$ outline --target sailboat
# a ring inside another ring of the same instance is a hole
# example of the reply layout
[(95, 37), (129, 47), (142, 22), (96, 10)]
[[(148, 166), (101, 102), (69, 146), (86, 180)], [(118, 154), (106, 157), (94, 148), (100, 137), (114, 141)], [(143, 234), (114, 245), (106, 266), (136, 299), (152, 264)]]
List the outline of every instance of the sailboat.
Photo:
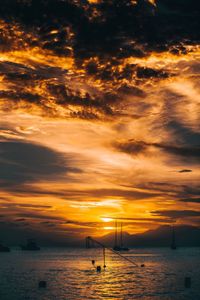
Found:
[(115, 224), (115, 240), (113, 250), (118, 251), (129, 251), (129, 248), (123, 246), (123, 237), (122, 222), (121, 223), (120, 239), (119, 243), (120, 242), (119, 244), (118, 241), (118, 224), (116, 219)]
[(27, 243), (26, 245), (20, 245), (21, 249), (21, 250), (30, 251), (36, 251), (40, 250), (40, 247), (39, 247), (34, 239), (29, 239), (28, 238)]
[(10, 252), (10, 248), (6, 246), (5, 246), (0, 243), (0, 252)]
[(176, 250), (177, 246), (176, 248), (175, 234), (174, 226), (172, 226), (172, 237), (171, 248), (172, 250)]

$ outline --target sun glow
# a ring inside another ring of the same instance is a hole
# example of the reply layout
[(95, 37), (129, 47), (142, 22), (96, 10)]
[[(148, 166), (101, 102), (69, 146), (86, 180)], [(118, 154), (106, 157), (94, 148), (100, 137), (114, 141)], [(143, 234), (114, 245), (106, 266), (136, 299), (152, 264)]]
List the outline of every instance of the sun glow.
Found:
[(113, 227), (107, 226), (109, 227), (103, 227), (104, 230), (114, 230), (114, 227)]
[[(114, 220), (112, 218), (104, 217), (100, 219), (104, 222), (112, 222)], [(107, 226), (106, 228), (108, 228)], [(111, 227), (110, 226), (110, 228), (111, 228)], [(104, 229), (105, 229), (105, 228), (104, 227)]]

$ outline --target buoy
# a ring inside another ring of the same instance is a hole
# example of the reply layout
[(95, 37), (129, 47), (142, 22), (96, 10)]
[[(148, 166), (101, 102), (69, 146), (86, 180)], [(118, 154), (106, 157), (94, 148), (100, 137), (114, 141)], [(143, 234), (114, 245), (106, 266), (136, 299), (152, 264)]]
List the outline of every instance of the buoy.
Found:
[(38, 283), (39, 288), (46, 288), (47, 284), (46, 281), (39, 281), (39, 285)]
[(185, 281), (184, 282), (185, 288), (190, 288), (191, 286), (191, 277), (185, 277)]
[(92, 265), (95, 265), (95, 260), (92, 260)]
[(97, 266), (96, 270), (98, 271), (96, 272), (101, 272), (101, 266)]
[(145, 267), (145, 264), (141, 264), (141, 267)]

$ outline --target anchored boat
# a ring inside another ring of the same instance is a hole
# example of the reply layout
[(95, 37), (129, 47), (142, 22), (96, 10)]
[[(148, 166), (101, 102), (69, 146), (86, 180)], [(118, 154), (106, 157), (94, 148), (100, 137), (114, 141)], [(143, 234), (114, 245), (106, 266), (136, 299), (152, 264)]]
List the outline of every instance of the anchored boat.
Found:
[(26, 245), (20, 245), (21, 249), (21, 250), (30, 251), (36, 251), (40, 250), (40, 247), (39, 247), (34, 239), (29, 239), (28, 238), (27, 243)]
[(121, 222), (120, 226), (121, 224), (120, 228), (121, 226), (120, 235), (120, 241), (118, 241), (118, 224), (116, 219), (115, 224), (115, 239), (113, 249), (115, 251), (129, 251), (129, 248), (128, 247), (124, 247), (123, 244), (123, 237), (122, 222)]
[(0, 245), (0, 252), (10, 252), (10, 248), (1, 244)]

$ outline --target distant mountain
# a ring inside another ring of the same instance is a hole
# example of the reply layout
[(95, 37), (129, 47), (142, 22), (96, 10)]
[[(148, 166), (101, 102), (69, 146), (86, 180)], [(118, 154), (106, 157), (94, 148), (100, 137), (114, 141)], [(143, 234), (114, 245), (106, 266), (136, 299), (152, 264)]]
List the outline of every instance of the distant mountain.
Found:
[[(172, 231), (171, 226), (165, 225), (153, 230), (149, 230), (143, 233), (130, 235), (130, 234), (124, 232), (123, 237), (124, 245), (130, 247), (168, 247), (171, 245), (172, 237)], [(184, 225), (182, 226), (180, 225), (175, 227), (175, 234), (177, 247), (186, 246), (200, 246), (200, 228), (193, 226)], [(106, 245), (113, 246), (114, 240), (114, 234), (109, 234), (97, 239)]]
[[(16, 246), (25, 242), (28, 238), (32, 238), (36, 239), (41, 247), (45, 246), (66, 247), (85, 247), (85, 238), (76, 237), (71, 235), (67, 235), (61, 234), (56, 236), (51, 234), (51, 233), (31, 231), (28, 229), (21, 229), (17, 227), (12, 227), (12, 236), (11, 233), (11, 228), (6, 224), (1, 224), (4, 222), (0, 222), (0, 238), (6, 245), (12, 246)], [(131, 248), (138, 247), (170, 247), (172, 240), (172, 230), (171, 226), (165, 225), (166, 226), (161, 226), (153, 230), (149, 230), (143, 233), (139, 234), (131, 234), (124, 232), (123, 235), (123, 245)], [(185, 226), (175, 226), (175, 234), (177, 247), (188, 246), (195, 246), (200, 247), (200, 228), (197, 227), (184, 225)], [(112, 247), (114, 243), (114, 235), (115, 234), (111, 233), (95, 239), (110, 247)]]

